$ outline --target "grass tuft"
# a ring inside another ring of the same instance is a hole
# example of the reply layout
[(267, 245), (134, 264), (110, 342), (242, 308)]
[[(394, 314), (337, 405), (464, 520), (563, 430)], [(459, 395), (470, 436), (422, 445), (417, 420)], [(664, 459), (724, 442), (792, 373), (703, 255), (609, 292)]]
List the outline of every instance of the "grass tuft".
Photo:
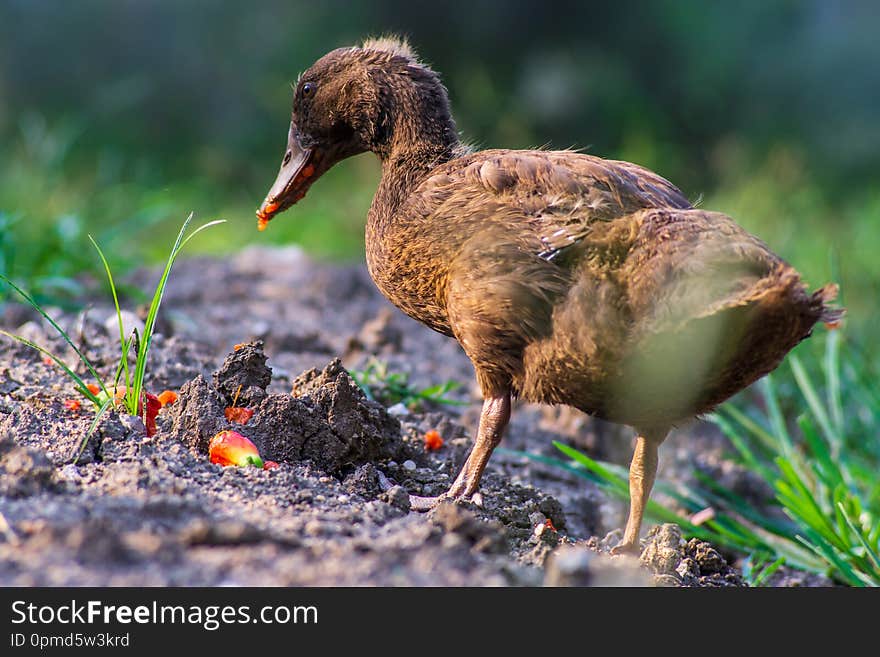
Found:
[[(95, 417), (81, 443), (76, 459), (79, 459), (100, 419), (109, 408), (115, 404), (120, 384), (124, 386), (124, 392), (120, 397), (119, 401), (129, 415), (140, 416), (146, 421), (147, 404), (143, 403), (144, 397), (143, 385), (155, 323), (173, 265), (184, 246), (196, 235), (207, 228), (225, 222), (221, 220), (212, 221), (202, 225), (187, 235), (187, 230), (193, 218), (191, 212), (180, 229), (155, 290), (146, 318), (143, 337), (136, 334), (125, 336), (121, 309), (117, 287), (107, 258), (95, 239), (89, 234), (89, 239), (97, 251), (105, 269), (117, 316), (121, 349), (120, 358), (112, 385), (108, 384), (63, 328), (45, 311), (35, 298), (2, 274), (0, 278), (8, 285), (47, 321), (73, 350), (100, 387), (100, 393), (93, 392), (79, 374), (59, 357), (46, 348), (16, 334), (3, 330), (0, 333), (48, 356), (73, 380), (76, 390), (85, 396), (95, 406)], [(135, 349), (134, 372), (129, 367), (129, 357), (133, 345)]]
[(387, 364), (375, 358), (371, 358), (363, 370), (350, 370), (351, 376), (369, 399), (380, 403), (387, 407), (401, 402), (411, 410), (421, 410), (426, 404), (453, 405), (465, 405), (468, 403), (448, 397), (449, 393), (459, 388), (461, 383), (451, 381), (421, 389), (413, 387), (409, 382), (408, 373), (389, 372)]

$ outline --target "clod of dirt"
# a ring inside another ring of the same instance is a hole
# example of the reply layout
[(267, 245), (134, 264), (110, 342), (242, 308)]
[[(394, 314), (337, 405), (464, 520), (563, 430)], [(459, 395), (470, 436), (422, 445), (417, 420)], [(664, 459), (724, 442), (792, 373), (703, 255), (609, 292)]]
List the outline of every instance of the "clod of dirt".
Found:
[[(147, 438), (146, 428), (141, 418), (123, 413), (111, 412), (105, 415), (96, 430), (96, 435), (89, 441), (94, 443), (93, 452), (94, 459), (103, 462), (132, 460), (138, 457), (140, 443)], [(78, 462), (82, 462), (81, 458)]]
[(694, 538), (685, 543), (680, 528), (674, 524), (667, 523), (653, 527), (647, 537), (640, 561), (655, 574), (655, 583), (666, 586), (709, 587), (745, 586), (740, 574), (729, 566), (724, 558), (707, 543)]
[(240, 346), (229, 354), (220, 368), (213, 375), (214, 388), (224, 397), (227, 406), (238, 406), (247, 407), (259, 405), (266, 396), (266, 390), (270, 385), (273, 371), (266, 365), (267, 357), (263, 352), (263, 341), (255, 341)]
[(328, 473), (339, 474), (353, 466), (384, 459), (394, 458), (401, 451), (400, 425), (382, 406), (368, 399), (336, 359), (321, 371), (311, 370), (299, 376), (294, 383), (293, 396), (271, 394), (265, 399), (248, 425), (248, 435), (257, 445), (266, 458), (293, 463), (307, 459)]
[(222, 395), (199, 374), (197, 377), (183, 385), (178, 396), (178, 400), (173, 407), (173, 420), (171, 435), (188, 446), (194, 453), (207, 454), (210, 439), (219, 431), (229, 427), (224, 414), (225, 403)]
[[(337, 359), (326, 366), (323, 371), (309, 370), (296, 378), (293, 395), (265, 393), (272, 377), (260, 342), (254, 342), (234, 350), (213, 377), (213, 386), (200, 375), (182, 387), (175, 407), (171, 434), (197, 454), (205, 454), (212, 436), (223, 429), (235, 429), (254, 442), (264, 459), (290, 463), (309, 461), (328, 474), (342, 475), (354, 466), (396, 457), (403, 447), (399, 422), (390, 416), (381, 405), (368, 400)], [(239, 388), (238, 404), (252, 407), (256, 411), (246, 425), (233, 424), (225, 418), (224, 409), (232, 403)]]
[(63, 486), (56, 476), (55, 468), (43, 452), (16, 444), (10, 436), (1, 436), (0, 441), (0, 496), (11, 498), (17, 498), (28, 497), (46, 491), (59, 491)]
[(545, 574), (544, 585), (554, 587), (566, 586), (615, 587), (644, 587), (653, 585), (652, 579), (639, 565), (638, 561), (632, 557), (610, 557), (580, 545), (561, 545), (549, 555), (545, 563)]

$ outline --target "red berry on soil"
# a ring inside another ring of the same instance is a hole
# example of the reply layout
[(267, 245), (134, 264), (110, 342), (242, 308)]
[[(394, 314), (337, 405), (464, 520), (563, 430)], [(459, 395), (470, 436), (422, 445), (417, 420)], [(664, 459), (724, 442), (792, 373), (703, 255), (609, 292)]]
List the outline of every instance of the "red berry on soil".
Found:
[(444, 441), (439, 432), (435, 430), (430, 430), (424, 435), (425, 449), (431, 451), (439, 450), (444, 445)]
[(158, 399), (162, 406), (163, 407), (174, 403), (177, 401), (178, 397), (177, 393), (173, 391), (169, 390), (165, 390), (158, 395)]

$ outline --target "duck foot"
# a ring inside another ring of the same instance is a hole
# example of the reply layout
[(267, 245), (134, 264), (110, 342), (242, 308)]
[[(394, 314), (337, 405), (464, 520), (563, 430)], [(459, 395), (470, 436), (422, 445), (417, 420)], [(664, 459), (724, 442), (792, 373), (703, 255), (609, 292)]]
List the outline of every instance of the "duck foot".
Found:
[(440, 504), (440, 503), (448, 498), (447, 494), (437, 496), (427, 497), (412, 495), (409, 496), (410, 506), (411, 511), (418, 511), (422, 512), (431, 510)]
[(640, 548), (636, 543), (630, 542), (622, 542), (611, 548), (610, 553), (612, 555), (628, 555), (638, 557), (640, 556)]
[[(468, 496), (468, 487), (461, 481), (455, 481), (450, 490), (440, 495), (427, 497), (425, 496), (409, 495), (410, 509), (418, 512), (430, 511), (441, 503), (448, 500), (453, 501), (470, 499), (470, 501), (476, 505), (481, 507), (483, 503), (482, 495), (476, 491)], [(380, 487), (383, 491), (389, 491), (394, 485), (383, 472), (377, 470)]]
[(482, 495), (478, 492), (473, 493), (471, 496), (461, 495), (456, 496), (448, 492), (438, 496), (426, 497), (411, 495), (409, 497), (411, 510), (420, 512), (432, 510), (444, 501), (469, 501), (479, 507), (483, 507), (483, 502)]
[[(409, 496), (411, 511), (429, 511), (445, 500), (461, 500), (469, 499), (478, 506), (482, 506), (482, 497), (477, 491), (482, 474), (493, 450), (501, 440), (501, 436), (510, 416), (510, 392), (505, 392), (498, 396), (487, 397), (484, 401), (476, 440), (473, 448), (458, 475), (447, 492), (435, 497)], [(380, 486), (384, 492), (390, 489), (394, 486), (381, 470), (377, 470)]]

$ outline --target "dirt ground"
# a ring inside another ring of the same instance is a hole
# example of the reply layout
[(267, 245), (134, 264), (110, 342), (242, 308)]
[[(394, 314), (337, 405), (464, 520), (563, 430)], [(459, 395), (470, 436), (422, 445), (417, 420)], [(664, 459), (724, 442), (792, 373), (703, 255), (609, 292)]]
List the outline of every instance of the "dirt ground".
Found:
[[(171, 276), (150, 356), (146, 389), (179, 391), (178, 401), (159, 412), (157, 434), (149, 438), (140, 419), (108, 413), (79, 458), (73, 463), (93, 415), (85, 398), (80, 411), (68, 410), (64, 400), (77, 398), (69, 379), (37, 352), (3, 338), (0, 342), (0, 586), (75, 585), (191, 586), (196, 585), (373, 585), (390, 586), (601, 585), (744, 586), (736, 558), (698, 540), (684, 541), (676, 525), (646, 526), (641, 559), (608, 556), (625, 519), (625, 509), (578, 476), (521, 456), (520, 450), (558, 457), (551, 440), (563, 440), (599, 458), (626, 464), (631, 446), (629, 430), (595, 422), (571, 410), (517, 404), (501, 453), (494, 455), (482, 484), (482, 505), (445, 503), (430, 513), (410, 512), (406, 491), (427, 496), (445, 491), (466, 456), (480, 407), (471, 366), (456, 343), (406, 318), (379, 295), (363, 268), (316, 264), (297, 249), (249, 248), (227, 259), (195, 259), (179, 262)], [(687, 478), (700, 467), (760, 497), (747, 474), (723, 460), (724, 441), (704, 424), (679, 429), (662, 448), (660, 476)], [(450, 393), (462, 406), (440, 405), (413, 412), (398, 404), (388, 408), (367, 398), (345, 370), (362, 369), (372, 356), (388, 364), (389, 371), (408, 373), (416, 389), (454, 380), (464, 385)], [(115, 311), (101, 299), (77, 315), (52, 311), (105, 376), (114, 371), (119, 355)], [(211, 465), (206, 446), (213, 433), (232, 427), (252, 439), (264, 458), (279, 462), (277, 470)], [(9, 306), (1, 325), (52, 349), (72, 365), (76, 358), (49, 328), (23, 308)], [(247, 425), (227, 422), (223, 409), (233, 403), (256, 411)], [(775, 578), (775, 585), (827, 584), (821, 579), (790, 571)], [(434, 428), (445, 438), (443, 448), (428, 453), (422, 436)], [(154, 288), (156, 271), (135, 274), (132, 282), (145, 291)], [(383, 476), (396, 485), (389, 491), (379, 484)]]

